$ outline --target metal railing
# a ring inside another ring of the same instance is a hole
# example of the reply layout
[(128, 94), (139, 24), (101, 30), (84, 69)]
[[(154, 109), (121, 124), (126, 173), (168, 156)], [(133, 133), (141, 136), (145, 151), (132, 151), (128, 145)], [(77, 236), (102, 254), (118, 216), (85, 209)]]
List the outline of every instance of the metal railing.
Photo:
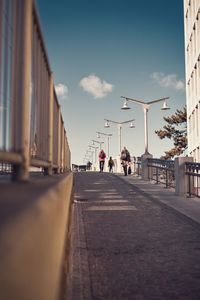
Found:
[(11, 174), (12, 170), (12, 165), (7, 163), (0, 163), (0, 175)]
[(175, 188), (175, 168), (174, 161), (170, 160), (150, 159), (148, 159), (148, 176), (149, 180), (152, 180), (157, 182), (155, 183), (160, 183), (165, 185), (166, 188), (171, 187)]
[(200, 163), (191, 162), (186, 162), (185, 165), (185, 172), (188, 178), (188, 190), (187, 192), (190, 198), (193, 194), (193, 196), (200, 197)]
[(34, 0), (0, 0), (0, 162), (11, 164), (12, 168), (13, 178), (19, 180), (27, 180), (29, 176), (29, 171), (31, 166), (41, 168), (46, 174), (50, 174), (54, 171), (58, 173), (70, 170), (70, 152), (60, 108), (56, 94), (51, 70), (43, 37), (36, 6)]

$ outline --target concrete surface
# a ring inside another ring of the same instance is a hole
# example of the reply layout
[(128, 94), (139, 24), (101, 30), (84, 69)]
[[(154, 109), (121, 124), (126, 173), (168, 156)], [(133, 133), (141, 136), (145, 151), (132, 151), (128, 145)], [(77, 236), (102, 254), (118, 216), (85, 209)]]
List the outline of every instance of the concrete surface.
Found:
[(200, 198), (194, 197), (189, 198), (187, 195), (183, 196), (176, 196), (175, 193), (175, 189), (171, 188), (165, 188), (164, 185), (160, 184), (156, 184), (155, 181), (149, 182), (150, 181), (145, 181), (133, 175), (125, 177), (125, 176), (116, 174), (116, 177), (117, 176), (128, 183), (134, 186), (134, 188), (138, 190), (145, 195), (154, 201), (157, 200), (161, 203), (165, 204), (180, 213), (181, 213), (189, 218), (194, 221), (200, 224)]
[(35, 176), (29, 183), (20, 184), (7, 182), (0, 182), (0, 300), (60, 300), (61, 277), (63, 269), (63, 265), (64, 251), (67, 233), (70, 212), (71, 196), (73, 180), (73, 174), (69, 174), (46, 177)]
[(173, 300), (200, 300), (200, 200), (183, 198), (174, 196), (174, 191), (164, 189), (163, 186), (155, 185), (132, 176), (115, 175), (107, 173), (82, 172), (75, 175), (75, 189), (71, 233), (70, 272), (68, 278), (68, 295), (65, 299), (72, 300), (102, 300)]

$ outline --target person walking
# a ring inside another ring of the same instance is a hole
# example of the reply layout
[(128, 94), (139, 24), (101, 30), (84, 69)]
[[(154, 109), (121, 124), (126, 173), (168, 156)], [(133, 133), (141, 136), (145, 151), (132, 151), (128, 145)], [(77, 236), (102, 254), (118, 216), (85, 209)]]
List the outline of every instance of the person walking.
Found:
[(109, 172), (113, 172), (114, 162), (111, 156), (110, 157), (108, 162)]
[(131, 162), (130, 155), (129, 151), (125, 148), (127, 147), (124, 147), (121, 152), (121, 158), (120, 156), (121, 160), (121, 163), (124, 171), (124, 175), (127, 176), (127, 172), (129, 163)]
[(99, 153), (99, 157), (98, 155), (99, 159), (99, 164), (100, 172), (103, 172), (104, 168), (105, 161), (106, 155), (103, 149), (102, 148), (100, 152)]

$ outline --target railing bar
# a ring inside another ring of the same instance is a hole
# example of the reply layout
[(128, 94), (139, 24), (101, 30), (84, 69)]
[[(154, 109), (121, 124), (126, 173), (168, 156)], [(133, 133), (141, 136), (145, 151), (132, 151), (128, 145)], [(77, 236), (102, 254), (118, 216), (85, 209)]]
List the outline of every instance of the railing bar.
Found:
[(32, 158), (30, 161), (30, 165), (36, 167), (44, 167), (48, 168), (50, 166), (50, 162), (45, 161), (38, 159)]
[[(0, 100), (4, 99), (4, 103), (8, 109), (4, 116), (4, 130), (1, 130), (1, 137), (6, 150), (13, 149), (14, 151), (10, 152), (6, 152), (6, 155), (1, 154), (6, 151), (1, 151), (0, 157), (2, 156), (3, 161), (13, 162), (14, 178), (20, 180), (28, 180), (29, 166), (35, 165), (40, 166), (49, 166), (50, 162), (49, 155), (49, 116), (46, 115), (49, 108), (50, 86), (50, 80), (51, 72), (50, 67), (35, 3), (30, 0), (13, 2), (12, 0), (6, 1), (0, 1), (0, 7), (4, 4), (9, 8), (3, 29), (6, 37), (6, 42), (0, 41), (0, 58), (4, 57), (4, 65), (0, 71), (0, 75), (4, 75), (2, 86), (0, 86), (0, 93), (3, 86), (5, 97), (2, 98), (2, 92)], [(55, 92), (54, 100), (55, 105), (53, 131), (54, 131), (52, 144), (55, 145), (53, 153), (54, 164), (55, 168), (63, 169), (70, 166), (70, 153), (63, 121), (57, 97)], [(2, 29), (2, 10), (0, 10), (0, 32)], [(12, 97), (9, 91), (10, 83), (12, 84)], [(7, 26), (8, 22), (13, 23), (13, 27)], [(30, 65), (32, 61), (32, 76), (30, 79), (31, 70)], [(29, 99), (30, 93), (30, 86), (32, 89), (31, 99)], [(52, 80), (52, 89), (55, 91), (55, 87)], [(12, 132), (10, 132), (11, 128), (10, 121), (12, 121)], [(10, 116), (10, 107), (12, 114), (12, 119)], [(11, 38), (13, 38), (13, 46), (11, 43)], [(10, 142), (10, 136), (12, 139), (12, 145)], [(5, 48), (2, 54), (3, 45)], [(28, 108), (31, 103), (31, 109)], [(31, 162), (29, 157), (32, 156)], [(12, 80), (8, 79), (12, 76)]]
[(0, 151), (0, 161), (8, 163), (21, 164), (23, 160), (22, 157), (22, 155), (17, 153), (12, 152), (8, 152)]
[(39, 140), (40, 150), (39, 154), (41, 158), (42, 156), (43, 149), (42, 146), (42, 123), (41, 125), (42, 121), (42, 94), (41, 87), (42, 89), (41, 82), (41, 56), (40, 45), (40, 41), (39, 37), (37, 37), (38, 41), (38, 70), (37, 74), (38, 80), (38, 88), (39, 100), (38, 98), (39, 106), (38, 104), (39, 110), (39, 115), (38, 119), (39, 119), (38, 125), (39, 129)]
[(43, 51), (41, 46), (40, 45), (41, 59), (41, 76), (42, 88), (41, 92), (42, 104), (42, 115), (43, 125), (41, 129), (42, 133), (42, 138), (43, 136), (42, 143), (42, 157), (45, 158), (46, 148), (46, 123), (45, 112), (46, 108), (45, 97), (45, 90), (44, 73), (44, 66)]
[(156, 168), (156, 182), (158, 185), (158, 168)]

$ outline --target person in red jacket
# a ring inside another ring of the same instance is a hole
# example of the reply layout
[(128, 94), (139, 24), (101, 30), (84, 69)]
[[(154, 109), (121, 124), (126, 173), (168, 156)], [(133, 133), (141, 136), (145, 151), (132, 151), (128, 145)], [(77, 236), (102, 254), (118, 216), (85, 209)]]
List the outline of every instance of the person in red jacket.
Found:
[(99, 164), (100, 172), (103, 172), (105, 161), (106, 155), (103, 149), (102, 148), (100, 152), (99, 153), (99, 157), (98, 155), (99, 159)]

